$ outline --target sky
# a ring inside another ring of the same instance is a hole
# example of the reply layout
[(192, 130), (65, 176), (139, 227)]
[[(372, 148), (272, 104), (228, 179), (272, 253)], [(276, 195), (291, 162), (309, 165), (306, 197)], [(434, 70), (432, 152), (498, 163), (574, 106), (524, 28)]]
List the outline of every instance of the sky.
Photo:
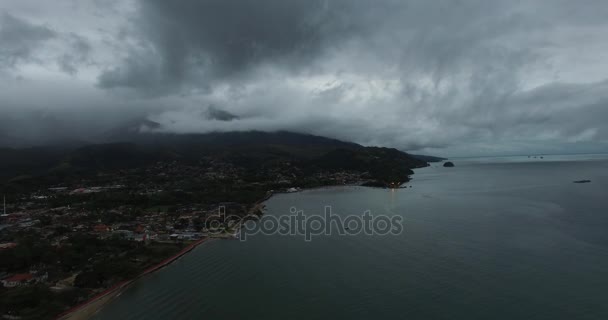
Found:
[[(411, 152), (450, 156), (608, 152), (608, 3), (604, 0), (231, 0), (1, 0), (0, 5), (0, 144), (17, 146), (46, 144), (64, 140), (97, 141), (117, 128), (134, 125), (138, 130), (178, 133), (200, 133), (217, 131), (284, 130), (320, 135), (370, 145), (392, 147)], [(145, 126), (150, 120), (160, 125)]]

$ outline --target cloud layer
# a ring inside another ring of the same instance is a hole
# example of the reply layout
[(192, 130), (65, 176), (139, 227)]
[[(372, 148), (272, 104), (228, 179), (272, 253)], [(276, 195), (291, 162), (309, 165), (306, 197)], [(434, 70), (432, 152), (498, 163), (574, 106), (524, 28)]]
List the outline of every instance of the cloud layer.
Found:
[[(369, 144), (391, 146), (405, 150), (452, 155), (605, 151), (608, 140), (608, 75), (608, 44), (603, 40), (608, 30), (608, 4), (602, 1), (585, 1), (585, 5), (568, 1), (506, 1), (282, 0), (209, 0), (105, 2), (61, 0), (52, 6), (46, 2), (9, 0), (0, 7), (0, 40), (7, 45), (0, 48), (0, 99), (4, 136), (39, 142), (54, 131), (59, 139), (76, 136), (91, 140), (114, 127), (143, 118), (161, 123), (155, 130), (181, 133), (242, 130), (295, 130)], [(34, 124), (37, 129), (25, 131), (16, 119)]]

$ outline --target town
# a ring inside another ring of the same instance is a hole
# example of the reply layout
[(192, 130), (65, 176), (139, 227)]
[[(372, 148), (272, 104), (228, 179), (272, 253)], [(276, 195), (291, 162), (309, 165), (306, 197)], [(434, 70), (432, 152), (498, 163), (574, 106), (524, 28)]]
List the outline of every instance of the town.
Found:
[[(331, 185), (362, 184), (378, 181), (376, 174), (359, 170), (332, 169), (314, 169), (288, 160), (274, 161), (270, 164), (255, 168), (207, 156), (194, 163), (187, 161), (159, 161), (148, 165), (126, 168), (98, 170), (57, 179), (13, 178), (4, 185), (5, 199), (0, 217), (0, 315), (8, 319), (38, 319), (51, 318), (121, 282), (133, 278), (179, 252), (192, 243), (213, 237), (230, 239), (237, 230), (220, 218), (225, 215), (238, 216), (254, 215), (260, 217), (263, 213), (263, 201), (276, 192), (295, 192), (303, 188)], [(222, 232), (209, 232), (211, 221), (220, 221)], [(410, 171), (405, 167), (399, 177), (404, 181)]]

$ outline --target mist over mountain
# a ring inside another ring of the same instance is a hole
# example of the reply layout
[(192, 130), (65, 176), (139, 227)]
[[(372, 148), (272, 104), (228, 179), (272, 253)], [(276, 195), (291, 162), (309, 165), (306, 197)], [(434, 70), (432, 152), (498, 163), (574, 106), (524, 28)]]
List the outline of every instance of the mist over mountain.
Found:
[(0, 7), (0, 146), (40, 146), (65, 141), (103, 142), (106, 133), (134, 122), (155, 122), (153, 127), (141, 126), (136, 129), (179, 134), (244, 131), (289, 131), (324, 136), (365, 145), (391, 147), (412, 152), (460, 156), (510, 154), (600, 152), (606, 150), (608, 135), (606, 124), (608, 96), (606, 41), (608, 4), (597, 0), (582, 5), (569, 1), (532, 0), (516, 2), (467, 0), (455, 2), (445, 1), (283, 0), (257, 1), (190, 0), (180, 1), (70, 1), (4, 0)]
[(42, 185), (50, 185), (121, 172), (121, 170), (146, 170), (153, 167), (164, 166), (176, 169), (189, 166), (203, 169), (215, 162), (234, 166), (243, 170), (254, 172), (262, 168), (271, 168), (288, 166), (305, 176), (327, 172), (368, 172), (376, 181), (374, 185), (383, 186), (395, 181), (405, 182), (412, 173), (411, 169), (427, 166), (427, 158), (420, 158), (392, 148), (366, 147), (357, 144), (324, 137), (288, 132), (235, 132), (200, 134), (178, 134), (135, 132), (128, 131), (121, 137), (123, 142), (112, 142), (79, 146), (59, 146), (15, 149), (9, 148), (0, 149), (4, 156), (0, 160), (0, 186), (11, 192), (20, 188), (36, 188)]

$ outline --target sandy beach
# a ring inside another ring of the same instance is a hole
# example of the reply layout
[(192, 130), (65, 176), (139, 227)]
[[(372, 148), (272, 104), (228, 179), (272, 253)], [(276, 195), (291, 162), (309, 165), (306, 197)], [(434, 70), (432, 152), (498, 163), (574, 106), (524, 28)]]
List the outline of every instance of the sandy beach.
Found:
[[(135, 281), (149, 274), (157, 271), (165, 267), (175, 261), (201, 244), (212, 238), (225, 238), (221, 236), (215, 236), (201, 239), (189, 245), (173, 256), (164, 260), (158, 264), (147, 269), (133, 279), (121, 282), (95, 296), (87, 301), (64, 312), (55, 318), (57, 320), (84, 320), (89, 319), (103, 308), (107, 304), (117, 297)], [(265, 206), (264, 202), (274, 195), (270, 191), (264, 198), (255, 203), (253, 207), (247, 212), (251, 215), (259, 212), (263, 212)], [(234, 238), (238, 231), (235, 231), (235, 234), (228, 234), (226, 237)]]
[(66, 313), (68, 314), (63, 314), (55, 319), (70, 320), (84, 320), (89, 319), (96, 313), (105, 305), (111, 301), (114, 298), (120, 295), (120, 293), (130, 285), (134, 281), (128, 281), (122, 284), (118, 287), (113, 288), (106, 291), (100, 296), (95, 297), (81, 306), (78, 306), (71, 310)]
[(204, 238), (189, 245), (173, 256), (164, 260), (158, 264), (145, 270), (139, 275), (133, 279), (121, 282), (104, 291), (85, 302), (64, 312), (55, 318), (57, 320), (84, 320), (89, 319), (108, 303), (118, 296), (132, 284), (137, 280), (149, 274), (157, 271), (165, 267), (208, 240), (208, 238)]

